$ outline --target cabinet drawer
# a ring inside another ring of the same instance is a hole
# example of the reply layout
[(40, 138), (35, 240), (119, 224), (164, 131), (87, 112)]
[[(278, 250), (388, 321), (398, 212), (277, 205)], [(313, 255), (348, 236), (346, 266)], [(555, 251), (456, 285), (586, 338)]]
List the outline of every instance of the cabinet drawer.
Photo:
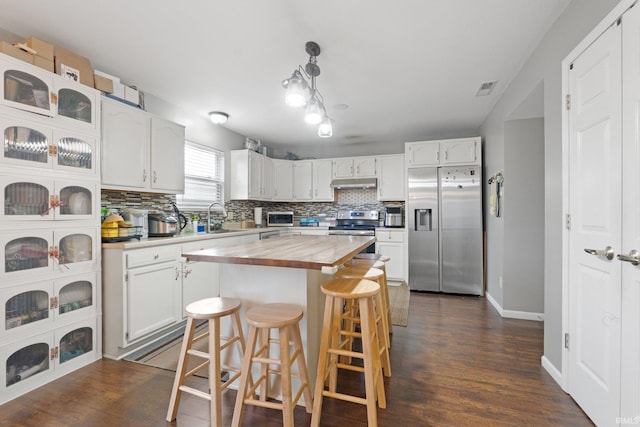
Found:
[(383, 242), (404, 242), (404, 231), (396, 231), (380, 230), (376, 230), (376, 237), (377, 241)]
[(127, 262), (127, 268), (132, 268), (164, 262), (176, 260), (180, 255), (180, 245), (171, 245), (169, 246), (164, 246), (141, 250), (133, 251), (126, 254)]

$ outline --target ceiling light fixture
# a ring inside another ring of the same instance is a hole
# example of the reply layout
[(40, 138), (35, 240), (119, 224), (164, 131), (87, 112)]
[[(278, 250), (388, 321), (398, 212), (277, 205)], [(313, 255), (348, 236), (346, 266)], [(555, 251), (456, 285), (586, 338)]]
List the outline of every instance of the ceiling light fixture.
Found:
[[(300, 65), (295, 69), (290, 78), (283, 80), (282, 85), (286, 89), (285, 98), (285, 103), (290, 106), (295, 107), (301, 107), (306, 106), (305, 115), (305, 122), (309, 124), (318, 125), (318, 136), (323, 137), (332, 137), (332, 124), (331, 119), (327, 116), (323, 97), (317, 89), (316, 84), (316, 78), (320, 73), (320, 69), (317, 63), (317, 57), (320, 53), (320, 48), (318, 44), (312, 41), (308, 41), (305, 46), (305, 50), (309, 55), (309, 61), (303, 69)], [(312, 84), (308, 84), (306, 79), (310, 80)]]
[(223, 112), (218, 111), (214, 111), (209, 113), (209, 117), (212, 122), (219, 125), (223, 124), (228, 120), (229, 116), (228, 114)]

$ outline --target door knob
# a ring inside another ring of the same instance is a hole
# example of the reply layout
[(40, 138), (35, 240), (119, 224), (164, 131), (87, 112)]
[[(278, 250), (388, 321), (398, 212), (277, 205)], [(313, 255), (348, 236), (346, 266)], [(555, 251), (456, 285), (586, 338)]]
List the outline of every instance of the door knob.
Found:
[(589, 249), (585, 248), (584, 251), (589, 254), (599, 256), (603, 256), (607, 258), (608, 260), (612, 260), (614, 257), (614, 252), (612, 246), (608, 246), (603, 250)]
[(636, 266), (640, 264), (640, 252), (634, 249), (630, 251), (628, 255), (624, 255), (620, 254), (616, 257), (621, 261), (629, 262), (633, 265)]

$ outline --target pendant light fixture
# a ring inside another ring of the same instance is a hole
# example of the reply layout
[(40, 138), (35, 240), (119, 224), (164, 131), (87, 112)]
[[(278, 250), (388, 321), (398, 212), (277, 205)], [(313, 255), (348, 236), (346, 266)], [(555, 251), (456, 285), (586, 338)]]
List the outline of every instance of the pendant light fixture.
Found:
[[(321, 137), (332, 137), (332, 126), (331, 119), (327, 116), (324, 104), (324, 99), (316, 87), (316, 78), (320, 73), (320, 69), (317, 63), (317, 57), (320, 53), (320, 48), (318, 44), (312, 41), (308, 41), (305, 46), (305, 50), (309, 55), (309, 61), (303, 69), (300, 65), (293, 73), (290, 78), (283, 80), (282, 85), (286, 89), (285, 98), (285, 103), (290, 106), (295, 107), (301, 107), (306, 106), (304, 119), (306, 123), (314, 125), (319, 125), (317, 134)], [(307, 83), (305, 77), (310, 80), (311, 84)]]

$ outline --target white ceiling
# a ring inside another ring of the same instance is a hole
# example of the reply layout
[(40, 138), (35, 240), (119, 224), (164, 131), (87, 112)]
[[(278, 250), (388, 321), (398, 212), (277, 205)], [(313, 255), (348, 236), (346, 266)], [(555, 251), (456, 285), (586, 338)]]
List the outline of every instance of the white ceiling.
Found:
[[(328, 0), (312, 2), (297, 0), (188, 0), (107, 0), (2, 0), (0, 27), (22, 36), (36, 36), (68, 48), (89, 58), (94, 68), (120, 76), (122, 80), (175, 105), (205, 116), (210, 110), (224, 110), (231, 116), (225, 127), (240, 134), (280, 146), (323, 143), (395, 142), (475, 135), (481, 123), (539, 41), (570, 0)], [(322, 71), (316, 84), (324, 97), (328, 113), (334, 120), (334, 136), (328, 140), (318, 138), (315, 128), (304, 123), (302, 110), (285, 106), (281, 81), (309, 60), (304, 44), (312, 39), (323, 49), (317, 61)], [(492, 95), (475, 97), (482, 82), (499, 81)], [(336, 104), (348, 104), (346, 111), (335, 108)]]

